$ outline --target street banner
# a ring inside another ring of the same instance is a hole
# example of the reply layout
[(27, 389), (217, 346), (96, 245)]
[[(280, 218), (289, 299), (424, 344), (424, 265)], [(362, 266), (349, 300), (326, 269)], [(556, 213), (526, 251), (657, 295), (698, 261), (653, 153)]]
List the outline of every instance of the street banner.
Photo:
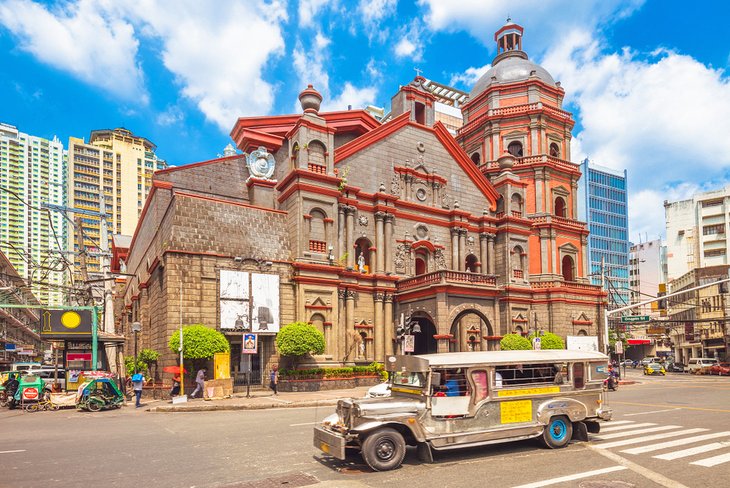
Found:
[(406, 335), (404, 336), (403, 337), (403, 352), (406, 353), (410, 353), (414, 352), (415, 348), (415, 336), (413, 335)]
[(258, 335), (255, 333), (245, 333), (243, 336), (242, 350), (242, 354), (257, 354), (258, 344)]

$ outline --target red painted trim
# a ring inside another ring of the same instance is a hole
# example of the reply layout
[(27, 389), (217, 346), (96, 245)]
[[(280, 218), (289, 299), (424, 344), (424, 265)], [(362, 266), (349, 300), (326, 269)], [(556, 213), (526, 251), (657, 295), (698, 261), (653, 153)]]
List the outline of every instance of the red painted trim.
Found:
[(574, 325), (593, 325), (593, 321), (587, 320), (573, 320), (572, 323)]
[[(176, 171), (183, 170), (214, 164), (231, 161), (237, 159), (243, 159), (246, 157), (241, 154), (235, 154), (237, 155), (223, 157), (199, 162), (192, 163), (180, 166), (170, 167), (160, 170), (155, 171), (153, 175), (168, 174)], [(171, 187), (172, 187), (172, 183), (169, 183)], [(169, 182), (160, 182), (163, 183), (167, 183)]]
[(412, 292), (408, 291), (398, 293), (398, 297), (399, 301), (410, 300), (434, 296), (440, 293), (448, 293), (454, 295), (481, 297), (497, 297), (502, 294), (502, 289), (487, 289), (460, 287), (450, 284), (433, 286)]
[(277, 201), (281, 203), (288, 199), (291, 195), (297, 191), (309, 191), (321, 195), (337, 197), (341, 194), (338, 190), (325, 188), (319, 186), (297, 182), (288, 187), (288, 188), (277, 197)]
[(190, 251), (175, 249), (168, 249), (163, 251), (163, 255), (168, 254), (179, 254), (195, 256), (205, 256), (225, 258), (233, 259), (234, 255), (227, 255), (218, 253), (208, 252), (204, 252)]
[(516, 30), (522, 35), (524, 31), (523, 27), (517, 24), (514, 23), (510, 23), (505, 25), (497, 31), (494, 35), (494, 41), (496, 42), (499, 38), (502, 33), (508, 30)]
[(141, 212), (131, 241), (129, 247), (129, 252), (131, 253), (139, 231), (142, 225), (157, 189), (160, 188), (172, 191), (173, 183), (154, 180), (153, 178), (151, 190), (145, 201), (145, 203)]
[(150, 274), (160, 265), (160, 261), (159, 256), (158, 258), (157, 255), (148, 268), (148, 273)]
[(252, 205), (243, 203), (230, 201), (217, 198), (199, 195), (178, 190), (174, 191), (176, 196), (180, 196), (219, 203), (235, 206), (247, 208), (269, 212), (283, 215), (287, 215), (289, 213), (286, 211), (278, 210), (269, 208)]
[(432, 336), (434, 337), (433, 338), (437, 340), (441, 340), (452, 339), (454, 335), (450, 334), (436, 334)]
[(325, 223), (333, 223), (334, 221), (334, 219), (327, 217), (328, 218), (324, 218), (323, 221)]
[(373, 325), (361, 324), (357, 324), (353, 327), (356, 329), (373, 329), (374, 327)]
[(277, 181), (273, 180), (269, 180), (250, 176), (246, 181), (246, 185), (249, 189), (252, 186), (257, 186), (273, 188), (277, 185)]
[(369, 147), (376, 142), (394, 133), (409, 124), (410, 112), (405, 112), (387, 123), (337, 148), (335, 152), (335, 164), (337, 164), (361, 150)]
[(290, 139), (293, 134), (302, 127), (330, 134), (333, 134), (338, 130), (332, 127), (328, 127), (325, 122), (325, 125), (320, 125), (316, 124), (309, 120), (302, 117), (295, 124), (292, 128), (285, 136), (286, 139)]
[(139, 285), (139, 289), (142, 290), (147, 289), (148, 287), (148, 283), (146, 282), (141, 282)]
[(494, 336), (484, 336), (482, 337), (486, 340), (490, 340), (495, 341), (500, 340), (504, 337), (502, 336), (492, 335)]
[(301, 178), (330, 184), (338, 186), (341, 180), (339, 178), (324, 174), (311, 172), (297, 167), (290, 172), (281, 180), (277, 186), (277, 190), (282, 191), (296, 179)]
[(330, 310), (334, 307), (331, 306), (325, 305), (311, 305), (305, 304), (305, 309), (318, 310)]
[(445, 184), (447, 183), (447, 179), (437, 174), (429, 174), (417, 171), (413, 168), (401, 167), (402, 166), (398, 166), (394, 167), (394, 172), (401, 174), (409, 174), (424, 180), (431, 182), (436, 181)]
[(343, 268), (340, 266), (321, 264), (310, 263), (294, 261), (291, 264), (294, 269), (319, 272), (338, 273), (342, 272)]
[(435, 252), (435, 246), (430, 241), (424, 240), (420, 240), (415, 242), (411, 245), (412, 249), (417, 249), (421, 247), (425, 247), (427, 249), (431, 252)]
[(285, 139), (281, 136), (272, 134), (264, 131), (252, 129), (242, 129), (239, 133), (237, 139), (234, 139), (238, 148), (245, 152), (250, 152), (257, 149), (262, 146), (271, 152), (275, 152), (282, 146)]

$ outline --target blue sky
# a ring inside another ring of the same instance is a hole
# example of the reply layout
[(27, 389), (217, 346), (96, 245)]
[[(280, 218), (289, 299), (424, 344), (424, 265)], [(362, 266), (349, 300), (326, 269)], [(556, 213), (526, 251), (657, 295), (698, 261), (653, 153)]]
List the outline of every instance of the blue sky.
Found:
[(159, 155), (175, 166), (217, 157), (230, 140), (228, 135), (238, 116), (291, 113), (298, 110), (297, 94), (310, 82), (325, 96), (325, 109), (342, 109), (370, 104), (387, 107), (398, 86), (412, 80), (417, 66), (425, 77), (468, 90), (495, 55), (493, 35), (508, 15), (525, 27), (524, 48), (532, 59), (544, 65), (566, 90), (566, 108), (574, 113), (573, 161), (588, 156), (600, 165), (629, 170), (631, 240), (663, 234), (663, 200), (686, 198), (694, 192), (726, 185), (730, 168), (730, 36), (726, 35), (730, 1), (689, 2), (677, 0), (291, 0), (249, 1), (153, 0), (72, 0), (62, 1), (0, 0), (0, 121), (15, 125), (22, 131), (47, 138), (57, 135), (67, 145), (69, 136), (88, 138), (90, 130), (122, 126), (157, 143)]

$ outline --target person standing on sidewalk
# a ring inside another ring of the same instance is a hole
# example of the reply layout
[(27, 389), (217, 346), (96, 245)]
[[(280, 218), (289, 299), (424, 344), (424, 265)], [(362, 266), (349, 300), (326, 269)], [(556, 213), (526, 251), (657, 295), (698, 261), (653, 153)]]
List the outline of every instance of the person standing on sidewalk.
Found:
[(273, 390), (275, 395), (279, 394), (278, 393), (278, 368), (275, 364), (272, 368), (270, 375), (270, 383), (269, 387)]
[(207, 369), (204, 367), (197, 371), (196, 380), (196, 387), (192, 394), (191, 393), (191, 398), (195, 398), (198, 392), (200, 392), (201, 398), (204, 397), (204, 386), (205, 376)]
[(144, 375), (141, 373), (135, 373), (132, 377), (132, 383), (135, 395), (135, 407), (137, 408), (141, 407), (141, 398), (143, 390), (143, 386), (145, 381)]

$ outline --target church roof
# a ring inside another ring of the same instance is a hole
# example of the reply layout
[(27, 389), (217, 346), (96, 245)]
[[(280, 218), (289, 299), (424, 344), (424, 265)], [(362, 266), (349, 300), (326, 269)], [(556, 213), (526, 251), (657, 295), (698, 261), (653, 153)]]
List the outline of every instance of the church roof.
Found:
[(520, 51), (508, 51), (508, 56), (495, 58), (494, 64), (475, 84), (470, 93), (470, 99), (473, 99), (495, 83), (512, 83), (529, 79), (533, 70), (536, 77), (550, 86), (555, 86), (555, 82), (553, 78), (547, 70), (541, 66), (529, 60), (524, 52)]

